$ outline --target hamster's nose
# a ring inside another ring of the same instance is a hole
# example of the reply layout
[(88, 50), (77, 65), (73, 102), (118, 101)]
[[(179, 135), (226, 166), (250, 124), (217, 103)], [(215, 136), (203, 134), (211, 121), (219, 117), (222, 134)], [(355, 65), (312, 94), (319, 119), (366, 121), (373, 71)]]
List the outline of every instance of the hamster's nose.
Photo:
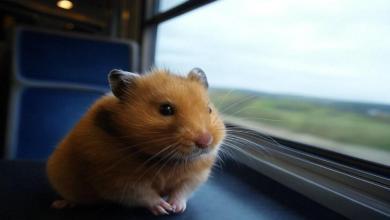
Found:
[(198, 136), (195, 141), (196, 146), (200, 148), (207, 148), (211, 143), (213, 139), (213, 138), (210, 133), (206, 132), (207, 133), (204, 133)]

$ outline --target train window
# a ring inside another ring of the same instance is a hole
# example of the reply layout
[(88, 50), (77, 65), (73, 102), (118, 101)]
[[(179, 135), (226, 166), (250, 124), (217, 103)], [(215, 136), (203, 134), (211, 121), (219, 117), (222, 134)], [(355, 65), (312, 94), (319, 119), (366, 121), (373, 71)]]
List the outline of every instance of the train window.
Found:
[(390, 31), (388, 22), (390, 18), (390, 2), (377, 0), (371, 1), (311, 1), (307, 0), (293, 1), (228, 1), (218, 1), (161, 23), (158, 26), (155, 55), (155, 65), (159, 67), (168, 67), (175, 71), (185, 72), (195, 66), (203, 68), (208, 75), (211, 86), (211, 94), (226, 119), (243, 126), (248, 126), (264, 133), (327, 149), (332, 151), (386, 165), (390, 165), (390, 94), (389, 85), (390, 79), (388, 58), (390, 54)]

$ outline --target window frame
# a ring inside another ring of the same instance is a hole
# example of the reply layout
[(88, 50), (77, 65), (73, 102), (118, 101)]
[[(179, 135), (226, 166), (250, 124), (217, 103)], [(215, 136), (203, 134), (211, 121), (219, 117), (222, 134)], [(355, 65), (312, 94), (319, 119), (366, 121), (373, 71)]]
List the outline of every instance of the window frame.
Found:
[[(324, 149), (319, 147), (261, 133), (225, 120), (226, 126), (252, 133), (250, 135), (242, 133), (237, 135), (248, 139), (256, 145), (261, 145), (266, 153), (254, 152), (248, 144), (239, 144), (237, 149), (232, 150), (233, 158), (263, 174), (301, 193), (319, 203), (349, 218), (358, 219), (385, 219), (390, 217), (390, 167), (385, 165)], [(215, 1), (216, 0), (189, 0), (162, 13), (158, 13), (158, 1), (152, 0), (146, 0), (143, 6), (144, 13), (142, 23), (142, 71), (146, 70), (154, 64), (157, 31), (158, 25), (165, 21), (174, 18)], [(277, 142), (277, 144), (265, 141), (259, 141), (259, 137), (268, 137)]]
[(157, 31), (158, 25), (163, 22), (174, 18), (208, 4), (217, 1), (215, 0), (189, 0), (165, 11), (160, 13), (158, 12), (159, 6), (159, 2), (156, 0), (145, 0), (142, 7), (143, 9), (143, 15), (141, 27), (142, 38), (141, 41), (141, 46), (142, 50), (141, 55), (141, 70), (144, 71), (153, 66), (154, 62)]

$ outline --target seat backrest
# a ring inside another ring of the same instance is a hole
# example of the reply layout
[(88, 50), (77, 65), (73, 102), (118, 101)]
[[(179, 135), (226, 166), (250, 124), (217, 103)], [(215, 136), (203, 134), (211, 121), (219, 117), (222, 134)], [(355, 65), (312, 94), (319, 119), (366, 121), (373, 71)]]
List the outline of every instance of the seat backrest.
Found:
[(15, 34), (13, 64), (13, 82), (11, 86), (11, 95), (8, 114), (6, 153), (6, 159), (46, 159), (58, 143), (82, 116), (93, 102), (109, 90), (107, 75), (110, 70), (115, 68), (132, 71), (137, 71), (137, 45), (131, 42), (90, 37), (85, 35), (54, 32), (29, 28), (18, 28)]

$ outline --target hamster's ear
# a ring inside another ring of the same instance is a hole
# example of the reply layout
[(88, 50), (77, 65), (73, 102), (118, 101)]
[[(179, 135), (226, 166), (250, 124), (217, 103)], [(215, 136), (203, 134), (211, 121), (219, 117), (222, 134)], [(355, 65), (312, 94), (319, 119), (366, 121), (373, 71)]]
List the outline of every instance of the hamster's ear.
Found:
[(121, 99), (125, 93), (126, 88), (130, 87), (134, 83), (136, 79), (140, 77), (140, 75), (138, 74), (125, 71), (116, 69), (115, 69), (111, 71), (110, 72), (108, 76), (110, 86), (113, 93), (117, 98)]
[(203, 85), (207, 90), (208, 88), (208, 83), (207, 78), (203, 70), (199, 68), (194, 68), (189, 72), (188, 77), (188, 78), (192, 80), (196, 80), (203, 84)]

